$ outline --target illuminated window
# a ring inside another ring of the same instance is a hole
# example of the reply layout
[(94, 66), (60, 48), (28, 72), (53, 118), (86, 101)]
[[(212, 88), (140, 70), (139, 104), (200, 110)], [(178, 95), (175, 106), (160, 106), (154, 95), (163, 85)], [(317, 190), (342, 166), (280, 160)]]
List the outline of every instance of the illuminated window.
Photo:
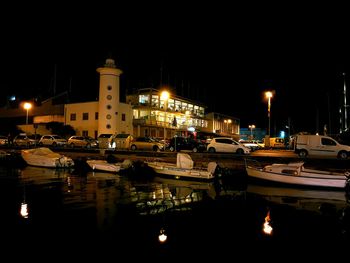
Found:
[(158, 95), (152, 95), (152, 107), (158, 107), (159, 97)]
[(107, 114), (106, 117), (107, 119), (111, 119), (111, 115), (109, 114)]
[(111, 95), (107, 95), (107, 99), (110, 100), (112, 99), (112, 96)]
[(149, 103), (150, 101), (150, 96), (148, 95), (139, 95), (139, 103), (145, 105)]

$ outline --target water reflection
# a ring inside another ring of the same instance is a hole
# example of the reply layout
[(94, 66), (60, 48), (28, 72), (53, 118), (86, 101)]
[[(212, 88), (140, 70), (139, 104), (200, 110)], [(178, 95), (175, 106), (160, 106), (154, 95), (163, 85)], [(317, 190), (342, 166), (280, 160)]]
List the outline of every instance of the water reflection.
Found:
[(317, 240), (324, 241), (330, 238), (339, 242), (349, 241), (350, 223), (348, 204), (343, 191), (326, 191), (277, 187), (244, 183), (233, 180), (220, 180), (212, 182), (202, 182), (161, 178), (159, 177), (143, 179), (103, 172), (89, 172), (82, 174), (77, 174), (71, 171), (32, 167), (22, 169), (0, 172), (8, 176), (0, 176), (0, 183), (3, 211), (2, 223), (8, 226), (8, 236), (36, 235), (43, 242), (57, 242), (62, 238), (73, 246), (80, 245), (102, 245), (116, 249), (121, 253), (125, 248), (145, 249), (159, 253), (175, 253), (184, 250), (193, 250), (188, 241), (201, 247), (201, 251), (226, 248), (230, 252), (233, 240), (239, 240), (241, 246), (260, 244), (293, 240), (313, 242)]
[(62, 179), (65, 179), (72, 171), (72, 169), (56, 169), (39, 167), (31, 166), (26, 166), (25, 168), (17, 170), (19, 174), (20, 178), (22, 182), (40, 184), (46, 184), (52, 182), (58, 181), (62, 181)]
[(253, 184), (251, 182), (247, 187), (247, 193), (257, 195), (262, 197), (266, 200), (270, 202), (277, 203), (283, 205), (288, 205), (300, 209), (316, 211), (320, 211), (322, 207), (322, 204), (329, 203), (336, 206), (340, 209), (348, 204), (347, 196), (344, 191), (340, 190), (333, 190), (313, 189), (293, 187), (283, 187), (277, 186)]

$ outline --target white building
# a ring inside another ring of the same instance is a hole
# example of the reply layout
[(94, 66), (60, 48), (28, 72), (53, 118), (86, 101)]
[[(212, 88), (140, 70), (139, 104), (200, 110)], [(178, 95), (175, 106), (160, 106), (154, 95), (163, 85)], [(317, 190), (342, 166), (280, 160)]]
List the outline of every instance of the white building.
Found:
[(90, 102), (65, 104), (65, 125), (71, 125), (76, 131), (77, 135), (90, 136), (96, 138), (101, 134), (127, 133), (132, 134), (133, 129), (132, 126), (132, 105), (120, 102), (120, 76), (123, 72), (116, 67), (113, 59), (107, 59), (104, 67), (97, 68), (97, 72), (100, 74), (99, 91), (99, 97), (98, 101)]

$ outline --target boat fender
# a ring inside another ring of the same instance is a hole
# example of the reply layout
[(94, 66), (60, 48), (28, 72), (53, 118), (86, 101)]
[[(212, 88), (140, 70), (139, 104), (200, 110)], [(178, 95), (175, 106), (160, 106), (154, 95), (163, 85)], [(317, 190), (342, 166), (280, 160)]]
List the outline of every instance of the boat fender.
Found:
[(347, 171), (343, 174), (346, 176), (347, 180), (348, 183), (350, 180), (350, 172), (348, 171)]
[(64, 161), (65, 157), (63, 156), (62, 156), (58, 159), (59, 165), (59, 167), (63, 167), (65, 163)]
[(347, 170), (344, 174), (346, 178), (345, 187), (345, 192), (347, 197), (350, 197), (350, 172), (348, 171)]

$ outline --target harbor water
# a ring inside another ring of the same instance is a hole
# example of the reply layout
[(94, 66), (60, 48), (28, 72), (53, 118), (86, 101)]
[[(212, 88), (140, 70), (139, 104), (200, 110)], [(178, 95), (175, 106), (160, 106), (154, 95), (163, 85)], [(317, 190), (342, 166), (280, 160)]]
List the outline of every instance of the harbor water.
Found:
[[(333, 191), (285, 188), (247, 182), (245, 174), (236, 174), (210, 182), (201, 182), (155, 177), (144, 174), (133, 176), (99, 172), (41, 168), (28, 166), (20, 168), (2, 166), (0, 170), (0, 194), (2, 251), (16, 257), (21, 256), (27, 259), (42, 258), (44, 251), (52, 258), (87, 258), (94, 257), (143, 259), (206, 258), (234, 257), (254, 258), (255, 251), (266, 253), (272, 258), (275, 249), (288, 251), (290, 246), (297, 246), (298, 250), (311, 255), (311, 247), (316, 247), (319, 253), (332, 255), (342, 247), (349, 244), (350, 228), (348, 201), (343, 191)], [(159, 239), (167, 237), (162, 243)]]

